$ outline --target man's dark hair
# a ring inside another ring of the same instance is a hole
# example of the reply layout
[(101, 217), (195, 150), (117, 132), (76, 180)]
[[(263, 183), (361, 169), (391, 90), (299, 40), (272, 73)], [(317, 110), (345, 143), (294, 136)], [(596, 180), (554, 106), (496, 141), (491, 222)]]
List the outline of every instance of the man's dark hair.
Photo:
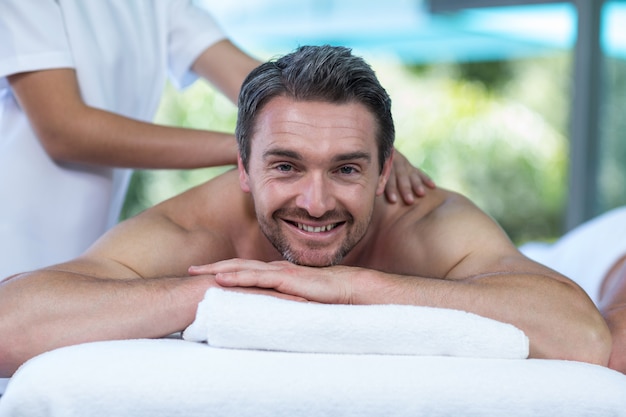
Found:
[(395, 131), (391, 111), (391, 101), (387, 93), (378, 80), (373, 70), (362, 58), (353, 56), (350, 48), (326, 46), (303, 46), (278, 59), (264, 63), (252, 71), (243, 82), (238, 102), (238, 118), (235, 132), (243, 164), (246, 170), (249, 164), (250, 142), (258, 114), (266, 103), (276, 97), (283, 96), (299, 101), (319, 101), (339, 104), (355, 102), (363, 105), (376, 117), (378, 130), (376, 134), (380, 169), (392, 153)]

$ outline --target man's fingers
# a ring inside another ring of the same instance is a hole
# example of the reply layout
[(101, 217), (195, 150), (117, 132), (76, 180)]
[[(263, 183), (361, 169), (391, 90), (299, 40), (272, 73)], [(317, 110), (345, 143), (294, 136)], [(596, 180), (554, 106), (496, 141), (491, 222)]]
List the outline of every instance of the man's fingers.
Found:
[(214, 275), (220, 273), (225, 273), (254, 269), (261, 270), (273, 270), (277, 268), (268, 263), (254, 260), (249, 260), (238, 258), (234, 258), (209, 264), (190, 266), (188, 269), (189, 274), (194, 275), (210, 274)]
[(282, 281), (274, 271), (266, 271), (252, 270), (248, 269), (248, 270), (228, 272), (219, 272), (215, 274), (215, 279), (218, 284), (225, 287), (254, 287), (270, 289), (279, 289), (282, 283)]

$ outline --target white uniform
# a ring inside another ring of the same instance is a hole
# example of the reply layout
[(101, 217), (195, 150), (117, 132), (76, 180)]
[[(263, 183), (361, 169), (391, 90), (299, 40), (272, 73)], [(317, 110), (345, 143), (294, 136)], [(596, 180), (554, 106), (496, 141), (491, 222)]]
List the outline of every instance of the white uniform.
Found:
[(54, 68), (75, 68), (82, 96), (88, 105), (144, 121), (153, 121), (168, 73), (176, 86), (183, 87), (197, 79), (189, 67), (204, 49), (225, 37), (210, 15), (185, 0), (38, 0), (36, 5), (25, 0), (1, 0), (0, 5), (0, 279), (16, 273), (68, 260), (77, 256), (117, 221), (131, 174), (130, 170), (55, 162), (46, 154), (11, 91), (5, 76), (22, 72)]

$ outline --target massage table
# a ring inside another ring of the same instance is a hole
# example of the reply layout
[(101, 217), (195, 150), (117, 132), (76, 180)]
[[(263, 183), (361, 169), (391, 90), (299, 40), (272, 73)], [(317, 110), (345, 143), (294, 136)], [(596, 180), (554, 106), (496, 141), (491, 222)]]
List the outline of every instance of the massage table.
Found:
[(378, 416), (550, 416), (626, 416), (626, 376), (605, 367), (572, 361), (527, 359), (528, 343), (524, 334), (513, 326), (460, 311), (409, 306), (330, 306), (280, 300), (269, 297), (210, 290), (199, 306), (196, 320), (181, 336), (152, 340), (129, 340), (96, 342), (56, 349), (29, 360), (14, 375), (0, 401), (0, 417), (19, 416), (79, 416), (83, 417), (144, 416)]
[(550, 360), (525, 360), (419, 356), (292, 353), (267, 351), (224, 349), (178, 340), (163, 339), (99, 342), (59, 349), (36, 357), (21, 368), (11, 381), (5, 394), (0, 400), (0, 416), (11, 416), (154, 416), (364, 416), (547, 416), (626, 416), (626, 376), (605, 368), (584, 363)]

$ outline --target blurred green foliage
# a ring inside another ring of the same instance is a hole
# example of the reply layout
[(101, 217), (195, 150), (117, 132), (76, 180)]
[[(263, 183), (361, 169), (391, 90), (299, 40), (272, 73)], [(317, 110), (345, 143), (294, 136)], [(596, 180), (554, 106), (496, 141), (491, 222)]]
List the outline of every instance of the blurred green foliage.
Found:
[[(561, 220), (563, 216), (566, 187), (567, 155), (566, 127), (569, 102), (569, 79), (562, 74), (569, 74), (569, 56), (565, 54), (517, 61), (456, 65), (442, 64), (414, 67), (408, 66), (389, 58), (367, 57), (393, 100), (393, 109), (397, 130), (397, 148), (433, 178), (439, 186), (462, 192), (498, 221), (517, 244), (532, 240), (549, 240), (561, 234)], [(187, 90), (181, 93), (168, 86), (156, 122), (164, 124), (234, 132), (236, 108), (204, 82), (200, 81)], [(228, 168), (210, 168), (185, 171), (137, 171), (134, 176), (122, 216), (127, 217), (206, 180)]]
[[(500, 223), (517, 244), (530, 240), (551, 240), (560, 235), (567, 187), (566, 178), (568, 155), (566, 133), (569, 104), (569, 79), (562, 74), (568, 74), (569, 56), (563, 55), (500, 63), (484, 63), (472, 65), (472, 77), (467, 77), (467, 65), (433, 65), (426, 71), (422, 68), (416, 77), (410, 69), (402, 71), (387, 69), (379, 75), (389, 90), (394, 102), (394, 115), (398, 131), (397, 147), (409, 157), (411, 161), (431, 175), (439, 185), (465, 194)], [(493, 75), (496, 70), (503, 71), (500, 77)]]
[(626, 181), (624, 181), (626, 170), (626, 60), (615, 58), (607, 58), (605, 63), (606, 83), (606, 90), (601, 110), (601, 138), (599, 176), (599, 188), (601, 192), (600, 210), (604, 211), (610, 208), (626, 205)]

